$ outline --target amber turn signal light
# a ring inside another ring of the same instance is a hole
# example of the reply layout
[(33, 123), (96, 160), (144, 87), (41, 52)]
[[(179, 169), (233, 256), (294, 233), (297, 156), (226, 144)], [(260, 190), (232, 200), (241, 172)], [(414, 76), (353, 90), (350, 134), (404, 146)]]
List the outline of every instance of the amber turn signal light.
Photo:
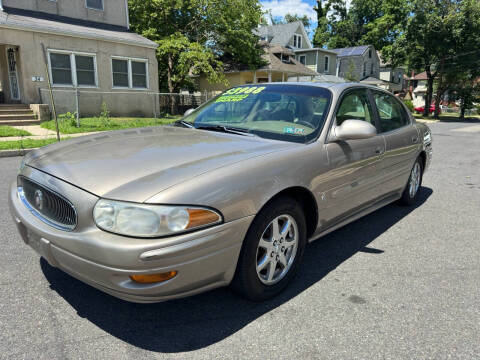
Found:
[(169, 272), (154, 274), (146, 274), (130, 275), (130, 279), (136, 282), (141, 283), (154, 283), (163, 282), (169, 280), (173, 278), (177, 275), (177, 271), (169, 271)]
[(210, 224), (219, 222), (221, 220), (218, 214), (212, 211), (204, 209), (188, 209), (189, 217), (189, 221), (186, 229), (194, 228)]

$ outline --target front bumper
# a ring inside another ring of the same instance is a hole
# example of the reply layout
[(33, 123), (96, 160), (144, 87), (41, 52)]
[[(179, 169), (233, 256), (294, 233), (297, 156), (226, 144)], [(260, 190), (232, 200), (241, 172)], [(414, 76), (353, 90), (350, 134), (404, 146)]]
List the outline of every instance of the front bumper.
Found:
[[(91, 209), (98, 198), (80, 189), (33, 169), (29, 168), (27, 172), (29, 177), (67, 196), (79, 209), (78, 227), (73, 231), (69, 232), (56, 229), (43, 222), (30, 212), (18, 197), (16, 183), (10, 187), (9, 202), (12, 215), (23, 240), (52, 265), (61, 269), (76, 278), (118, 298), (135, 302), (157, 302), (191, 295), (229, 284), (233, 277), (243, 240), (253, 217), (247, 217), (196, 232), (159, 239), (136, 239), (108, 233), (97, 228), (91, 218)], [(162, 283), (142, 284), (131, 281), (130, 275), (168, 272), (172, 270), (179, 272), (175, 277)]]

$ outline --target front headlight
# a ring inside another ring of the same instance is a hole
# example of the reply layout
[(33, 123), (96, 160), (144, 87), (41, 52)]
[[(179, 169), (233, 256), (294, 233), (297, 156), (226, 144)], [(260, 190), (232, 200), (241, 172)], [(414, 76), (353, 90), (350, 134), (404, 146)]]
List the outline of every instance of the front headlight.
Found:
[(139, 237), (156, 237), (175, 234), (220, 223), (222, 219), (220, 214), (210, 209), (195, 207), (141, 204), (101, 199), (96, 204), (93, 213), (94, 220), (97, 226), (104, 230), (123, 235)]

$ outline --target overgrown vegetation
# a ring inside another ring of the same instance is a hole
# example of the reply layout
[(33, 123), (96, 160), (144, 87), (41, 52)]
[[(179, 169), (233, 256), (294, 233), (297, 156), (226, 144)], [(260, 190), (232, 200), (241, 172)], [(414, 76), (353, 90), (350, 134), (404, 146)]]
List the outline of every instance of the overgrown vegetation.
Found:
[(24, 136), (28, 136), (32, 134), (24, 130), (15, 128), (10, 126), (3, 125), (1, 126), (0, 127), (0, 137), (9, 137)]
[(414, 106), (412, 101), (410, 100), (404, 100), (404, 102), (407, 107), (410, 111), (411, 112), (413, 113), (414, 111)]

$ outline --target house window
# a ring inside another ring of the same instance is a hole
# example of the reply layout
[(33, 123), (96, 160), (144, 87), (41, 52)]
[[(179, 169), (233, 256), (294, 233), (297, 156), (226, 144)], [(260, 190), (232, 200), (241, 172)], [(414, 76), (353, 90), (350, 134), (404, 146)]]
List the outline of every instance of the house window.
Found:
[(374, 72), (374, 65), (372, 61), (371, 65), (370, 74), (373, 74)]
[(112, 58), (112, 75), (113, 87), (120, 88), (127, 88), (148, 89), (148, 81), (147, 60), (141, 59), (119, 58)]
[(86, 7), (90, 9), (100, 10), (104, 10), (103, 1), (104, 0), (86, 0)]
[(367, 65), (366, 61), (363, 65), (363, 75), (365, 78), (366, 74)]
[(293, 40), (294, 40), (293, 46), (296, 48), (301, 48), (302, 46), (302, 36), (297, 34), (294, 34)]
[(329, 57), (327, 56), (325, 56), (324, 68), (324, 72), (326, 73), (329, 72)]
[(369, 58), (372, 58), (372, 51), (373, 50), (369, 49)]
[(60, 51), (61, 52), (51, 51), (49, 53), (49, 58), (50, 72), (53, 85), (62, 86), (97, 87), (96, 58), (94, 54), (90, 54), (70, 52)]
[(299, 62), (304, 65), (306, 64), (306, 56), (304, 55), (300, 55), (299, 58)]

